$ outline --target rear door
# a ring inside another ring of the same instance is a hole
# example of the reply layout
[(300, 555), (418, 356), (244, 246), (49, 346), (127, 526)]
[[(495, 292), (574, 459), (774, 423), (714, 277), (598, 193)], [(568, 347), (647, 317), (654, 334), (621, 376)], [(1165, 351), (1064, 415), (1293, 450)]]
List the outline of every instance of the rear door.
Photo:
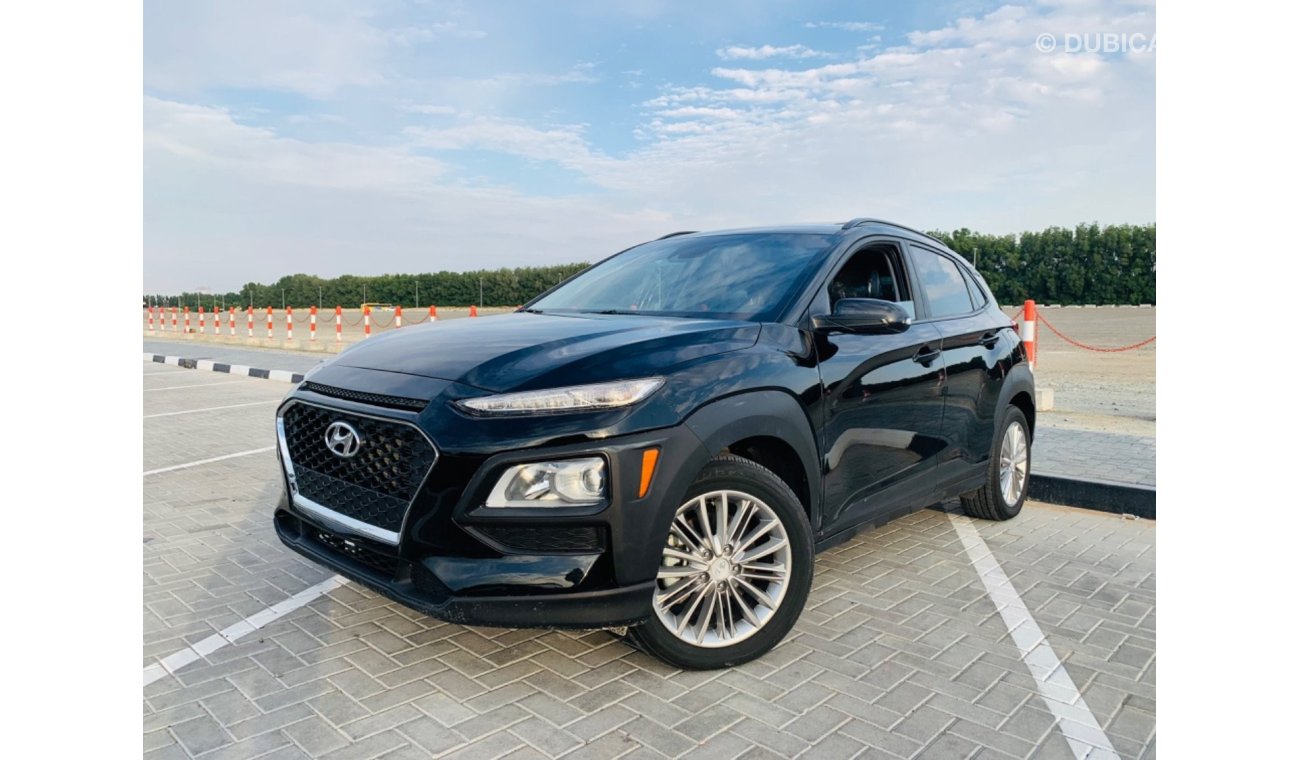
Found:
[(985, 462), (990, 454), (1002, 371), (1000, 360), (1013, 347), (1014, 339), (1005, 332), (1006, 322), (991, 306), (991, 298), (952, 255), (911, 241), (908, 246), (927, 316), (926, 323), (940, 333), (945, 376), (942, 436), (946, 444), (938, 463), (940, 481), (959, 476), (963, 469)]
[[(863, 335), (840, 333), (816, 336), (815, 341), (822, 380), (822, 417), (821, 446), (825, 476), (821, 535), (829, 535), (864, 521), (883, 517), (900, 508), (917, 506), (918, 493), (929, 490), (928, 479), (945, 444), (942, 434), (943, 366), (939, 331), (931, 324), (915, 324), (902, 333), (890, 335)], [(812, 313), (829, 313), (838, 298), (877, 298), (898, 302), (916, 314), (910, 279), (906, 270), (902, 241), (875, 239), (851, 253), (814, 298)]]

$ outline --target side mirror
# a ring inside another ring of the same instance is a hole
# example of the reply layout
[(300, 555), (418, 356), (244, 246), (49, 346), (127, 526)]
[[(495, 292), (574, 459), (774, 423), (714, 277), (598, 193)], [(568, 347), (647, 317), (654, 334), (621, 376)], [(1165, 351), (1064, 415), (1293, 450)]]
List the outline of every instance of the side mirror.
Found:
[(899, 304), (893, 302), (868, 298), (846, 298), (836, 301), (832, 315), (815, 315), (812, 320), (815, 331), (822, 333), (842, 332), (860, 334), (882, 334), (901, 333), (909, 328), (913, 317)]

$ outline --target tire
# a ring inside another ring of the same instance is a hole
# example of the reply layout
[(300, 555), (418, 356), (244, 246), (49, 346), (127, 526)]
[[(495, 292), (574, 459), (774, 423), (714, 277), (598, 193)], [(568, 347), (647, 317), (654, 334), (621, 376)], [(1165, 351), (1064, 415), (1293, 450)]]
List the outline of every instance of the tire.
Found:
[[(1032, 448), (1027, 421), (1022, 411), (1013, 405), (1008, 405), (993, 442), (985, 484), (978, 490), (961, 496), (963, 510), (972, 517), (1002, 521), (1014, 518), (1021, 510), (1028, 491), (1028, 482), (1032, 460)], [(1018, 493), (1012, 492), (1015, 498), (1009, 503), (1004, 494), (1002, 478), (1004, 465), (1003, 448), (1011, 431), (1018, 425), (1023, 445), (1023, 472)]]
[[(633, 644), (674, 667), (695, 670), (724, 668), (754, 660), (774, 648), (792, 628), (805, 606), (811, 585), (814, 559), (812, 532), (805, 509), (788, 485), (771, 471), (750, 460), (723, 454), (705, 466), (688, 490), (667, 535), (659, 539), (665, 548), (650, 619), (627, 633)], [(680, 635), (668, 626), (680, 620), (686, 628)], [(727, 532), (720, 525), (720, 515), (727, 515)], [(735, 545), (722, 543), (726, 535), (732, 535)], [(711, 515), (708, 523), (701, 523), (701, 512)], [(703, 535), (707, 525), (716, 542)], [(775, 610), (759, 599), (775, 603)]]

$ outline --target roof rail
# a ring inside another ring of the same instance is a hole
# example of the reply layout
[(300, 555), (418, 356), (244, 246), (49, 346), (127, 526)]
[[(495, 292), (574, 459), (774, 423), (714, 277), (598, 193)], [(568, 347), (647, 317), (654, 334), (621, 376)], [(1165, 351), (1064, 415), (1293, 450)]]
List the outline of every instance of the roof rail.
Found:
[(692, 234), (698, 231), (694, 230), (683, 230), (669, 233), (658, 238), (655, 240), (661, 240), (687, 234)]
[(842, 225), (841, 230), (844, 231), (866, 224), (874, 223), (887, 225), (900, 228), (923, 236), (941, 244), (947, 246), (943, 242), (931, 234), (900, 224), (883, 219), (866, 217), (859, 217), (850, 220)]

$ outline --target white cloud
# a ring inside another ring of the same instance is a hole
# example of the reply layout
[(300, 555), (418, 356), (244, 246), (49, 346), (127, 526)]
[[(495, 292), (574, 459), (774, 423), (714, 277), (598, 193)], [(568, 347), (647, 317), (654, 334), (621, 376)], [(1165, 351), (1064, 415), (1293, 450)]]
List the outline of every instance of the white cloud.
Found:
[(406, 146), (377, 148), (303, 142), (240, 123), (223, 110), (146, 98), (145, 180), (146, 290), (181, 290), (203, 283), (220, 290), (237, 288), (249, 279), (269, 281), (291, 272), (374, 274), (393, 271), (438, 271), (593, 259), (656, 234), (673, 223), (672, 215), (647, 204), (631, 205), (607, 199), (526, 195), (506, 188), (470, 185), (448, 176), (441, 161), (413, 154)]
[(431, 150), (456, 150), (470, 148), (484, 148), (537, 161), (550, 161), (565, 167), (585, 172), (593, 171), (600, 159), (590, 149), (579, 126), (570, 126), (548, 129), (543, 129), (504, 119), (485, 117), (478, 117), (446, 128), (411, 127), (404, 132), (414, 145)]
[(777, 47), (770, 45), (764, 45), (760, 47), (752, 47), (732, 46), (717, 50), (716, 55), (725, 60), (761, 60), (775, 57), (801, 59), (807, 58), (830, 57), (828, 53), (811, 49), (801, 44)]
[(406, 112), (440, 116), (454, 115), (459, 112), (457, 108), (447, 105), (421, 104), (409, 104), (402, 107)]
[(280, 137), (271, 129), (241, 125), (224, 109), (186, 104), (145, 97), (145, 123), (146, 176), (152, 166), (182, 163), (207, 172), (233, 176), (262, 184), (293, 185), (321, 189), (377, 191), (393, 194), (419, 194), (444, 175), (445, 166), (435, 159), (411, 155), (405, 149), (364, 146), (347, 143), (314, 143)]
[(818, 22), (805, 22), (805, 28), (831, 28), (844, 31), (859, 32), (865, 32), (878, 31), (884, 28), (882, 24), (871, 22), (856, 21), (856, 22), (843, 21), (833, 22), (820, 21)]
[(588, 84), (600, 81), (595, 69), (595, 64), (588, 61), (574, 65), (566, 71), (558, 72), (504, 72), (477, 77), (454, 80), (464, 87), (475, 88), (503, 89), (537, 87), (546, 87), (570, 84)]

